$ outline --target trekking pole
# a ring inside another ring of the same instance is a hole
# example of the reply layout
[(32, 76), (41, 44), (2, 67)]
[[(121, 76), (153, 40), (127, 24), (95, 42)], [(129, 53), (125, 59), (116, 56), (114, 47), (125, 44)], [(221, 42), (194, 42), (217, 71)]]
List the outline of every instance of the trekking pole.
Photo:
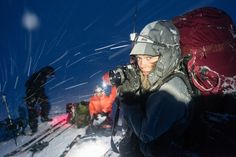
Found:
[[(11, 127), (14, 128), (14, 123), (13, 125), (12, 116), (11, 118), (9, 107), (7, 103), (6, 96), (4, 95), (2, 95), (2, 102), (5, 104), (7, 112), (10, 125), (10, 129)], [(14, 139), (16, 146), (17, 144), (16, 137), (14, 133), (13, 138)]]

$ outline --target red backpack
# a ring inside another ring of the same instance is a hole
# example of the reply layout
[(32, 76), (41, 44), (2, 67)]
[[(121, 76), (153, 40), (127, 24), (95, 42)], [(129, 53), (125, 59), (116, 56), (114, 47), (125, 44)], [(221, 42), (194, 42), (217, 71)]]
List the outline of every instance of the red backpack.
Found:
[(215, 8), (209, 7), (205, 7), (194, 10), (174, 18), (173, 22), (179, 31), (180, 35), (180, 43), (182, 54), (182, 56), (191, 55), (191, 59), (188, 61), (187, 66), (188, 72), (193, 84), (200, 90), (202, 94), (206, 95), (213, 94), (226, 94), (236, 92), (236, 30), (231, 18), (223, 11)]

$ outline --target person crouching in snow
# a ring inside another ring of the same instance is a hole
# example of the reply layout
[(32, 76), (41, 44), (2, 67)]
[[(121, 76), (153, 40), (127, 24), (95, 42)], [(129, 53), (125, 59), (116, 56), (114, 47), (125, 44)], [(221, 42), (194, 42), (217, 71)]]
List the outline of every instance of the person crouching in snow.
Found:
[(73, 124), (74, 124), (75, 110), (75, 105), (77, 104), (71, 103), (67, 103), (66, 106), (66, 113), (68, 114), (67, 118), (67, 122)]
[(67, 107), (66, 109), (68, 114), (67, 121), (68, 122), (72, 124), (75, 124), (77, 128), (80, 128), (88, 125), (90, 120), (89, 112), (88, 107), (88, 102), (84, 101), (82, 101), (78, 103), (69, 103), (65, 106)]
[(117, 94), (116, 88), (114, 85), (113, 88), (112, 86), (110, 95), (106, 96), (105, 91), (100, 87), (98, 85), (94, 91), (94, 95), (92, 96), (91, 96), (89, 104), (89, 111), (91, 119), (91, 127), (102, 128), (111, 128), (111, 119), (112, 105), (116, 97), (116, 92)]

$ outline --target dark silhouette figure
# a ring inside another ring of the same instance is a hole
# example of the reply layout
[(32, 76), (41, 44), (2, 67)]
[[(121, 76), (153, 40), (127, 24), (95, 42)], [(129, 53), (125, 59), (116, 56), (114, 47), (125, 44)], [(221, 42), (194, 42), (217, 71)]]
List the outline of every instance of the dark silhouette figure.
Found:
[[(48, 103), (48, 98), (45, 93), (45, 89), (44, 86), (48, 78), (54, 76), (54, 68), (53, 68), (50, 66), (46, 66), (38, 71), (38, 72), (33, 73), (26, 82), (25, 84), (26, 90), (25, 102), (26, 102), (28, 110), (29, 121), (29, 125), (33, 133), (37, 131), (38, 125), (38, 119), (37, 119), (40, 114), (41, 117), (41, 121), (43, 122), (47, 121), (51, 121), (51, 120), (48, 116), (50, 108), (49, 101)], [(36, 107), (36, 105), (37, 103), (40, 107), (40, 113)]]

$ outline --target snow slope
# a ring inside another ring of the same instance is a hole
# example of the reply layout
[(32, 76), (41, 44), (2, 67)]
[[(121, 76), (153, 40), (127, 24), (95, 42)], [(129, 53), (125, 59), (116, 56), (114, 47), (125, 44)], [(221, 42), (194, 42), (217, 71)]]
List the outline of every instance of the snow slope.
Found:
[[(66, 148), (77, 135), (81, 135), (82, 138), (85, 133), (85, 131), (86, 127), (78, 129), (76, 126), (67, 123), (63, 125), (63, 123), (59, 125), (62, 125), (59, 129), (52, 133), (43, 140), (41, 141), (49, 141), (49, 145), (40, 151), (33, 153), (29, 150), (12, 156), (23, 157), (32, 157), (30, 156), (39, 157), (59, 157), (63, 152)], [(94, 157), (98, 157), (103, 156), (103, 155), (110, 147), (110, 137), (100, 136), (99, 137), (94, 135), (91, 139), (87, 138), (86, 137), (86, 141), (81, 142), (82, 140), (78, 139), (77, 143), (73, 146), (66, 156), (69, 157), (79, 156)], [(25, 143), (39, 134), (40, 134), (45, 130), (50, 127), (58, 121), (59, 117), (64, 117), (67, 115), (59, 115), (56, 117), (54, 117), (52, 122), (48, 123), (40, 123), (39, 126), (39, 131), (35, 134), (32, 136), (18, 136), (17, 139), (17, 143), (18, 145), (16, 147), (14, 140), (12, 139), (8, 141), (0, 143), (0, 154), (4, 156), (5, 155), (13, 151)], [(117, 156), (119, 155), (114, 153), (112, 156)]]

